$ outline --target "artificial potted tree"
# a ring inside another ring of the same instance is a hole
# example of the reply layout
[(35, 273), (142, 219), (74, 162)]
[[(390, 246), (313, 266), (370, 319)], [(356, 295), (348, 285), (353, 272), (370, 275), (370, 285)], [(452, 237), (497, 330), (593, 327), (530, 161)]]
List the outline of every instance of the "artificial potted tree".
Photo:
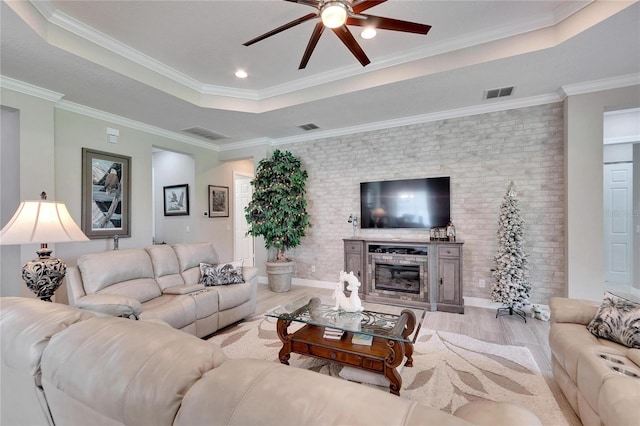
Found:
[(285, 292), (290, 290), (295, 263), (287, 258), (287, 249), (299, 246), (301, 238), (305, 236), (305, 230), (311, 226), (306, 208), (305, 187), (308, 175), (306, 171), (302, 169), (300, 160), (288, 151), (275, 150), (270, 158), (263, 159), (259, 162), (255, 177), (252, 181), (253, 191), (252, 199), (245, 209), (245, 215), (249, 228), (247, 234), (255, 237), (262, 236), (267, 250), (275, 249), (275, 255), (267, 260), (266, 267), (270, 287), (273, 292)]

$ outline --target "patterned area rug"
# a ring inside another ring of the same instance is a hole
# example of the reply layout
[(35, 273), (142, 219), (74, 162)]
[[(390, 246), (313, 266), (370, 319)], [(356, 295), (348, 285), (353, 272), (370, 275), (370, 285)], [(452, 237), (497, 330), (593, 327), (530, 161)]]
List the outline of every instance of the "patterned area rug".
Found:
[[(480, 400), (505, 401), (522, 405), (536, 414), (545, 425), (568, 425), (529, 350), (523, 347), (493, 344), (454, 333), (442, 332), (422, 328), (414, 346), (414, 364), (412, 368), (402, 368), (401, 374), (403, 382), (400, 396), (450, 413), (469, 401)], [(219, 344), (229, 358), (257, 358), (278, 362), (278, 352), (281, 347), (275, 328), (276, 319), (262, 316), (256, 316), (220, 332), (208, 340)], [(290, 366), (309, 369), (322, 373), (338, 377), (343, 367), (336, 364), (301, 355), (291, 354)], [(387, 387), (376, 387), (388, 391)], [(292, 324), (290, 331), (295, 330)]]

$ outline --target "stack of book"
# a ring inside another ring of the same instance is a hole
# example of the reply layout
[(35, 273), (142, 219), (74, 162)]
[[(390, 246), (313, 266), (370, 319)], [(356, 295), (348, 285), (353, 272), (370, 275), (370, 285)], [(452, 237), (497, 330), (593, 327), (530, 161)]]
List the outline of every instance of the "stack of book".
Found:
[(332, 328), (328, 328), (328, 327), (324, 329), (324, 333), (323, 337), (326, 339), (336, 340), (340, 340), (344, 334), (345, 333), (343, 330)]
[(371, 346), (372, 344), (373, 336), (360, 333), (354, 333), (353, 337), (352, 338), (352, 344), (357, 345), (367, 346)]

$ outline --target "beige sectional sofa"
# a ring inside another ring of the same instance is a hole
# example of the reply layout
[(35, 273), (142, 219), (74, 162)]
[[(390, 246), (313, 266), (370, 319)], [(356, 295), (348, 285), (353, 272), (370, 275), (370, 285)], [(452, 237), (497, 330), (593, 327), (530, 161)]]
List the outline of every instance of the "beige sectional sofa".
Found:
[(199, 337), (203, 337), (253, 314), (256, 306), (257, 268), (243, 267), (244, 283), (206, 287), (200, 283), (200, 263), (219, 264), (218, 255), (211, 243), (185, 243), (173, 245), (155, 245), (140, 249), (116, 250), (83, 255), (77, 261), (77, 266), (68, 268), (66, 280), (70, 305), (95, 312), (117, 316), (135, 316), (141, 319), (155, 319), (164, 321), (173, 327)]
[(2, 405), (0, 425), (190, 425), (443, 425), (514, 425), (539, 424), (536, 417), (526, 410), (509, 404), (483, 401), (465, 404), (453, 415), (395, 396), (387, 392), (271, 361), (246, 359), (227, 359), (218, 346), (160, 323), (107, 316), (100, 316), (66, 305), (45, 302), (35, 299), (0, 297), (0, 373), (2, 377)]
[(549, 303), (552, 322), (549, 335), (549, 342), (552, 355), (552, 367), (555, 380), (577, 415), (585, 426), (598, 425), (622, 426), (640, 424), (640, 349), (630, 348), (603, 338), (597, 338), (586, 327), (596, 315), (599, 305), (590, 301), (562, 298), (552, 298)]

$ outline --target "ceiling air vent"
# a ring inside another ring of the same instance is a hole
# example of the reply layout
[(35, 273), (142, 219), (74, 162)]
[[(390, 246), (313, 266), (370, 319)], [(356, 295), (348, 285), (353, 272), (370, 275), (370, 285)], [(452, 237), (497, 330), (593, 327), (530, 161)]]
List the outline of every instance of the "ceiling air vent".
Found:
[(303, 125), (297, 126), (300, 128), (306, 131), (314, 130), (319, 128), (320, 127), (313, 123), (308, 123)]
[(502, 97), (509, 96), (513, 93), (514, 87), (515, 86), (509, 86), (511, 87), (506, 87), (502, 88), (485, 90), (483, 95), (483, 99), (490, 99)]
[(188, 133), (206, 139), (213, 141), (224, 139), (227, 137), (209, 130), (202, 127), (192, 127), (194, 128), (183, 129), (182, 132)]

